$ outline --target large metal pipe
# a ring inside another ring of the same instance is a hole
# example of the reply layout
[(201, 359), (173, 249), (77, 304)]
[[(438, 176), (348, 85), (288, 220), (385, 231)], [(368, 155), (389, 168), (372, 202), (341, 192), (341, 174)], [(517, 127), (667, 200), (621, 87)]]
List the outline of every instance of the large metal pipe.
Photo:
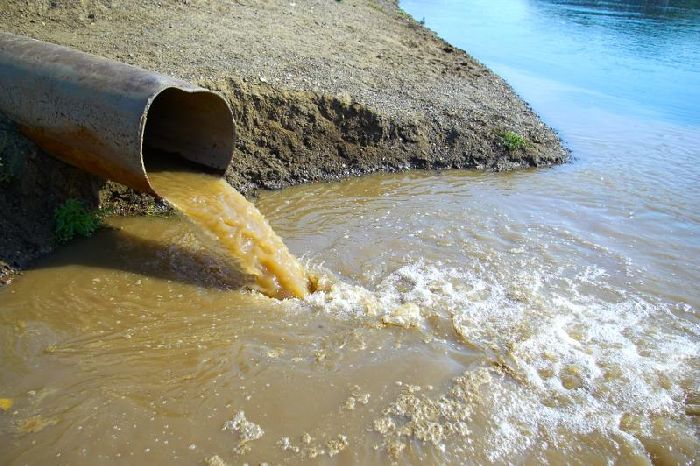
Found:
[(47, 152), (71, 164), (103, 177), (112, 179), (138, 190), (153, 193), (144, 164), (144, 154), (150, 149), (175, 154), (223, 173), (231, 161), (234, 142), (234, 124), (231, 110), (225, 99), (216, 93), (174, 78), (53, 44), (6, 33), (0, 33), (0, 110), (17, 122), (22, 131)]

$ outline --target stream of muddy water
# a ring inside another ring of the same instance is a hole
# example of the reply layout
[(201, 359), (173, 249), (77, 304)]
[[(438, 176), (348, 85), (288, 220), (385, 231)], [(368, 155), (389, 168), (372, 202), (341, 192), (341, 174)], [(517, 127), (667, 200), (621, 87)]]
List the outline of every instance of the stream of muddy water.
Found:
[(161, 161), (149, 170), (149, 179), (155, 191), (216, 241), (219, 253), (234, 260), (241, 272), (252, 279), (251, 286), (267, 296), (280, 299), (289, 297), (304, 298), (309, 290), (309, 280), (306, 272), (257, 208), (219, 176), (199, 172), (187, 165), (169, 166)]
[[(255, 203), (306, 269), (320, 277), (320, 290), (305, 297), (279, 300), (245, 289), (251, 277), (223, 255), (214, 235), (203, 235), (198, 226), (180, 217), (112, 218), (95, 237), (68, 245), (0, 291), (0, 464), (135, 465), (160, 464), (466, 464), (697, 464), (700, 403), (700, 214), (699, 122), (688, 104), (698, 90), (688, 84), (700, 78), (698, 50), (680, 48), (699, 27), (691, 7), (667, 13), (610, 10), (611, 2), (456, 2), (409, 2), (408, 10), (439, 28), (438, 16), (467, 21), (459, 38), (493, 46), (483, 56), (493, 58), (500, 28), (518, 39), (512, 43), (546, 60), (553, 47), (571, 47), (566, 53), (600, 54), (595, 44), (605, 44), (610, 64), (618, 52), (643, 58), (633, 85), (643, 90), (650, 68), (670, 78), (656, 81), (660, 95), (674, 95), (659, 113), (660, 100), (618, 94), (615, 86), (587, 89), (574, 80), (537, 74), (538, 60), (522, 61), (505, 45), (501, 62), (488, 63), (506, 76), (562, 134), (573, 153), (574, 162), (552, 169), (499, 173), (456, 171), (376, 175), (329, 184), (314, 184), (261, 194)], [(674, 42), (691, 60), (668, 52), (661, 61), (652, 50)], [(592, 56), (580, 57), (575, 79), (601, 63)], [(649, 50), (632, 45), (648, 39), (663, 29)]]

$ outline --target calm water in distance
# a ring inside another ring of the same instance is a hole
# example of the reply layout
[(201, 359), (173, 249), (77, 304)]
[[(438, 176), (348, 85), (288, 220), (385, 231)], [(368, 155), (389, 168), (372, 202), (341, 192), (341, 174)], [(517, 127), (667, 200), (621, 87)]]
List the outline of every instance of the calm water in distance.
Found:
[[(647, 1), (491, 0), (443, 0), (431, 1), (409, 0), (400, 2), (403, 8), (451, 43), (464, 49), (504, 77), (556, 127), (560, 130), (559, 117), (564, 108), (595, 107), (615, 112), (623, 116), (646, 117), (698, 126), (700, 119), (700, 1)], [(550, 108), (534, 88), (543, 85), (527, 82), (526, 78), (551, 80), (559, 87), (546, 90), (555, 94), (549, 103), (559, 102), (558, 108)]]

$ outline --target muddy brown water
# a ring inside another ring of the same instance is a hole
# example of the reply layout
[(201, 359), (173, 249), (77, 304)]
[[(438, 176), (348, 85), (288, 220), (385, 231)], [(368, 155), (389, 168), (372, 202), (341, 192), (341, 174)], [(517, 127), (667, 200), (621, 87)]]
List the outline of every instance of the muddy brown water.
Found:
[(255, 206), (246, 199), (219, 176), (195, 171), (192, 167), (183, 165), (178, 169), (161, 161), (149, 170), (149, 179), (156, 192), (198, 226), (204, 234), (211, 236), (218, 248), (218, 254), (234, 259), (241, 272), (252, 279), (251, 286), (268, 296), (278, 298), (292, 297), (303, 298), (309, 291), (309, 281), (306, 272)]
[[(12, 399), (13, 405), (0, 413), (1, 464), (219, 464), (300, 463), (312, 460), (325, 464), (480, 464), (492, 462), (606, 464), (610, 458), (625, 464), (684, 464), (698, 458), (698, 335), (695, 295), (687, 275), (670, 276), (639, 264), (643, 258), (673, 265), (667, 251), (624, 254), (626, 229), (609, 221), (604, 231), (618, 233), (590, 238), (590, 211), (573, 217), (537, 190), (542, 181), (571, 183), (571, 167), (554, 171), (496, 175), (461, 172), (373, 176), (334, 184), (310, 185), (262, 195), (257, 205), (306, 266), (323, 277), (325, 289), (301, 299), (276, 300), (244, 289), (247, 277), (219, 253), (213, 239), (182, 218), (113, 218), (108, 229), (59, 251), (0, 292), (0, 398)], [(638, 239), (653, 242), (660, 233), (649, 227)]]

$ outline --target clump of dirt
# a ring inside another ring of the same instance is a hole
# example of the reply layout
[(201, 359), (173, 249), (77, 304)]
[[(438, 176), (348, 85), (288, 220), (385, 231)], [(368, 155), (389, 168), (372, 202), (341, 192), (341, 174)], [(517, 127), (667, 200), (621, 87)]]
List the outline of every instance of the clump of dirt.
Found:
[[(109, 0), (75, 0), (43, 1), (6, 0), (0, 12), (0, 30), (34, 37), (188, 80), (220, 92), (229, 100), (235, 113), (238, 141), (227, 179), (236, 189), (249, 194), (260, 188), (273, 189), (304, 182), (330, 180), (373, 172), (421, 168), (429, 169), (468, 168), (500, 170), (560, 163), (568, 158), (557, 137), (501, 79), (463, 51), (456, 49), (406, 15), (393, 0), (362, 0), (290, 2), (285, 0), (212, 2), (207, 0), (165, 0), (158, 2), (116, 2)], [(74, 197), (121, 215), (163, 212), (164, 205), (150, 197), (81, 172), (47, 156), (0, 116), (0, 278), (25, 265), (53, 248), (53, 210), (68, 197)], [(519, 135), (528, 143), (518, 150), (508, 150), (501, 136), (507, 131)]]
[(247, 452), (251, 449), (250, 442), (251, 442), (260, 438), (264, 435), (264, 430), (259, 425), (249, 421), (246, 419), (244, 411), (238, 411), (232, 420), (226, 422), (223, 427), (223, 430), (229, 430), (238, 433), (238, 443), (233, 451), (239, 454), (243, 454)]

